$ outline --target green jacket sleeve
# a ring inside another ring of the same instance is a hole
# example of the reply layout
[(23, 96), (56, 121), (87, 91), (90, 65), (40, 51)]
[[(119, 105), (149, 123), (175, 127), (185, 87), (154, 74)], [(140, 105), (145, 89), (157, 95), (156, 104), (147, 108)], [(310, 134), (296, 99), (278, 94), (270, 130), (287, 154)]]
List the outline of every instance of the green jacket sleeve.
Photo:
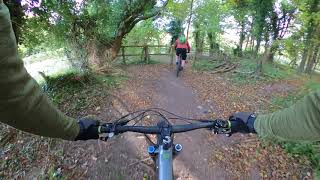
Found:
[(18, 56), (17, 45), (15, 41), (15, 37), (10, 20), (9, 9), (2, 3), (0, 3), (0, 121), (18, 129), (38, 135), (69, 140), (74, 140), (80, 130), (76, 120), (68, 117), (61, 113), (49, 100), (37, 83), (28, 73), (24, 67), (23, 62)]
[(288, 108), (271, 114), (263, 115), (258, 116), (254, 124), (255, 129), (259, 135), (263, 138), (293, 141), (320, 141), (320, 90), (309, 94), (292, 106)]

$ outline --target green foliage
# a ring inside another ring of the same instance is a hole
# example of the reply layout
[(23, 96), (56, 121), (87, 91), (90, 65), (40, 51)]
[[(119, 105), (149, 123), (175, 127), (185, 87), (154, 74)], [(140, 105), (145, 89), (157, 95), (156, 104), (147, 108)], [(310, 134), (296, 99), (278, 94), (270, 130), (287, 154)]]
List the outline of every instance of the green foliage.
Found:
[(160, 44), (159, 42), (162, 31), (154, 25), (152, 20), (149, 19), (141, 22), (136, 25), (127, 35), (123, 41), (123, 44), (128, 45), (143, 45), (147, 44), (149, 45), (156, 44)]
[(295, 76), (295, 70), (292, 68), (286, 65), (282, 65), (275, 62), (276, 63), (270, 64), (264, 64), (263, 69), (264, 75), (260, 77), (253, 76), (253, 74), (255, 70), (257, 65), (255, 60), (251, 58), (242, 58), (237, 62), (239, 62), (238, 69), (238, 73), (235, 73), (231, 75), (231, 80), (236, 83), (242, 84), (249, 83), (255, 83), (259, 80), (266, 81), (270, 81), (284, 79), (291, 78)]
[[(302, 88), (298, 91), (290, 93), (285, 97), (276, 97), (272, 100), (272, 104), (277, 106), (273, 106), (276, 108), (282, 107), (284, 108), (288, 107), (292, 105), (297, 101), (302, 98), (307, 94), (310, 92), (318, 90), (320, 90), (320, 86), (319, 79), (318, 81), (315, 77), (314, 79), (310, 79), (307, 81), (305, 83)], [(279, 109), (273, 109), (273, 111), (277, 110)]]
[[(144, 0), (122, 1), (112, 0), (108, 1), (102, 0), (76, 1), (72, 0), (63, 2), (59, 1), (42, 1), (40, 8), (29, 3), (29, 11), (33, 14), (28, 16), (28, 21), (25, 26), (24, 42), (26, 47), (30, 49), (25, 50), (25, 55), (39, 50), (38, 46), (45, 47), (47, 44), (49, 48), (56, 44), (61, 47), (65, 47), (68, 58), (72, 60), (73, 64), (78, 64), (74, 61), (82, 61), (77, 67), (88, 68), (90, 64), (102, 66), (116, 58), (115, 54), (119, 51), (123, 37), (130, 32), (135, 25), (141, 21), (148, 19), (159, 14), (160, 10), (167, 4), (167, 1), (161, 1), (161, 3), (155, 0)], [(150, 21), (146, 23), (146, 29), (152, 31), (147, 31), (147, 36), (140, 36), (142, 40), (148, 41), (151, 38), (156, 38), (154, 31), (151, 27), (153, 23)], [(95, 57), (95, 61), (88, 61), (90, 57)], [(98, 63), (94, 64), (96, 60)]]
[(190, 11), (190, 8), (191, 0), (170, 0), (166, 8), (165, 14), (163, 14), (167, 17), (172, 18), (176, 20), (184, 21), (188, 16)]
[(285, 107), (283, 108), (289, 107), (294, 104), (297, 100), (301, 99), (304, 95), (303, 93), (291, 93), (285, 97), (277, 97), (272, 99), (272, 105), (270, 110), (273, 111), (279, 110), (279, 107)]
[(320, 178), (320, 153), (319, 151), (320, 147), (320, 143), (318, 142), (314, 142), (316, 143), (285, 143), (283, 144), (283, 148), (287, 150), (289, 153), (299, 155), (303, 155), (308, 157), (312, 164), (315, 169), (316, 179)]
[(177, 38), (178, 38), (181, 33), (183, 33), (182, 21), (177, 19), (175, 19), (171, 21), (170, 22), (166, 31), (170, 34), (172, 38), (171, 39), (171, 43), (169, 44), (173, 44)]
[(268, 23), (266, 18), (267, 18), (272, 11), (273, 9), (274, 0), (267, 0), (269, 1), (261, 0), (255, 0), (257, 1), (253, 1), (253, 8), (255, 9), (254, 16), (254, 22), (253, 20), (254, 28), (254, 35), (258, 41), (262, 39), (262, 36), (264, 32), (267, 32), (268, 27), (267, 23)]
[(253, 5), (251, 1), (249, 0), (229, 0), (231, 1), (227, 1), (226, 5), (227, 10), (230, 10), (231, 15), (233, 16), (239, 25), (240, 25), (244, 22), (247, 21), (247, 17), (252, 13), (252, 7)]
[(313, 79), (310, 80), (306, 83), (305, 87), (307, 91), (311, 91), (320, 90), (320, 85), (319, 81), (317, 81)]
[(195, 62), (192, 65), (192, 69), (198, 71), (210, 71), (214, 70), (217, 65), (219, 65), (219, 63), (215, 61), (201, 60), (199, 60)]
[(90, 109), (98, 105), (107, 95), (107, 91), (108, 89), (117, 87), (126, 77), (122, 75), (103, 75), (99, 76), (87, 73), (81, 74), (75, 71), (70, 71), (63, 74), (58, 74), (54, 76), (49, 77), (46, 81), (42, 86), (44, 91), (49, 95), (53, 102), (59, 105), (65, 105), (66, 103), (69, 105), (62, 108), (67, 112), (80, 112), (85, 110)]
[(263, 66), (264, 75), (268, 77), (267, 78), (271, 80), (278, 79), (284, 79), (292, 77), (295, 75), (295, 70), (288, 66), (275, 63), (273, 64), (265, 64), (264, 68)]
[(195, 10), (195, 20), (200, 27), (202, 29), (209, 32), (220, 33), (222, 32), (221, 28), (221, 24), (220, 24), (223, 19), (224, 16), (222, 6), (220, 2), (215, 0), (209, 0), (207, 1), (203, 1)]
[(207, 43), (210, 47), (210, 51), (214, 49), (215, 50), (219, 50), (219, 45), (218, 40), (219, 36), (222, 32), (222, 27), (221, 22), (223, 21), (225, 14), (223, 10), (222, 4), (220, 1), (214, 0), (210, 0), (206, 1), (202, 1), (197, 7), (194, 11), (195, 11), (194, 24), (193, 23), (195, 31), (194, 35), (196, 46), (197, 51), (202, 51), (204, 46), (203, 43)]

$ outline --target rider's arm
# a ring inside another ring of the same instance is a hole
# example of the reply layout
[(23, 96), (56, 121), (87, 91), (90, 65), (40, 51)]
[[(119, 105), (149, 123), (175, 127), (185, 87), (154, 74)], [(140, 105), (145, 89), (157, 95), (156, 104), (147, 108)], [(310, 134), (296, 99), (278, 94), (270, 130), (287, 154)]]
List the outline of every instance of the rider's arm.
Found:
[(255, 121), (254, 127), (259, 136), (267, 138), (274, 138), (282, 140), (303, 141), (303, 140), (312, 141), (320, 141), (320, 90), (309, 94), (292, 106), (288, 108), (271, 114), (263, 115), (259, 115)]
[(67, 140), (74, 140), (79, 132), (79, 126), (76, 120), (66, 116), (53, 106), (34, 79), (29, 75), (24, 67), (23, 62), (18, 56), (17, 50), (17, 46), (14, 33), (11, 25), (9, 12), (7, 7), (0, 1), (0, 121), (21, 130), (43, 136), (66, 139)]

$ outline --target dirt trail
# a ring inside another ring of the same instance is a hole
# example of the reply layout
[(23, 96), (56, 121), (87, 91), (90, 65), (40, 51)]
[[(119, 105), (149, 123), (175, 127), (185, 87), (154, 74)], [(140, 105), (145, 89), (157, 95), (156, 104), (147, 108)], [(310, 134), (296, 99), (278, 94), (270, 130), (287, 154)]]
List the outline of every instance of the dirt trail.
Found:
[[(175, 143), (179, 143), (183, 145), (183, 150), (174, 161), (174, 174), (176, 179), (197, 179), (201, 180), (212, 179), (258, 179), (272, 177), (283, 177), (281, 178), (298, 177), (302, 173), (308, 171), (302, 166), (301, 168), (297, 161), (287, 156), (279, 146), (263, 148), (255, 136), (250, 136), (234, 135), (230, 138), (223, 135), (214, 135), (210, 132), (205, 130), (194, 131), (175, 135)], [(199, 98), (199, 90), (185, 81), (191, 78), (189, 70), (182, 72), (182, 77), (176, 78), (172, 67), (168, 66), (156, 65), (158, 66), (135, 66), (127, 69), (130, 77), (128, 81), (114, 93), (121, 101), (126, 103), (129, 111), (132, 111), (154, 107), (162, 108), (182, 116), (195, 118), (206, 117), (213, 115), (221, 115), (222, 109), (217, 103), (222, 103), (214, 100)], [(88, 142), (77, 147), (77, 151), (81, 149), (88, 151), (80, 164), (85, 164), (87, 169), (85, 173), (85, 177), (91, 179), (141, 179), (146, 176), (149, 179), (154, 179), (154, 172), (150, 165), (152, 162), (146, 150), (147, 146), (146, 142), (143, 136), (135, 133), (127, 133), (109, 140), (105, 143)], [(231, 96), (227, 93), (233, 93), (237, 96), (236, 88), (228, 89), (229, 85), (216, 80), (208, 80), (202, 83), (218, 84), (218, 88), (213, 91), (218, 96)], [(102, 119), (115, 119), (109, 115), (103, 112), (110, 106), (106, 104), (106, 106), (101, 106), (99, 111), (95, 112)], [(120, 105), (113, 101), (113, 107), (118, 110), (120, 114), (125, 114), (126, 108)], [(235, 100), (231, 98), (230, 100), (226, 99), (224, 103), (230, 103)], [(81, 159), (78, 156), (73, 159)]]
[[(215, 144), (210, 144), (208, 141), (208, 137), (210, 133), (203, 130), (199, 130), (176, 135), (175, 142), (183, 145), (184, 149), (179, 155), (174, 163), (175, 172), (178, 178), (181, 176), (181, 171), (186, 168), (193, 179), (225, 179), (227, 176), (220, 167), (212, 167), (208, 166), (208, 159), (214, 149), (215, 145), (219, 145), (219, 143)], [(169, 110), (169, 111), (183, 116), (196, 118), (202, 116), (207, 107), (196, 99), (192, 89), (184, 85), (182, 78), (176, 78), (173, 72), (167, 69), (163, 69), (160, 78), (156, 83), (156, 96), (154, 100), (154, 106), (163, 108)], [(218, 143), (223, 137), (220, 136), (215, 139)]]
[[(152, 107), (159, 107), (180, 115), (193, 118), (218, 117), (224, 118), (236, 111), (248, 111), (262, 109), (268, 105), (261, 101), (261, 97), (270, 101), (273, 96), (284, 96), (298, 86), (293, 83), (283, 81), (261, 84), (255, 86), (248, 84), (241, 86), (231, 83), (221, 75), (213, 75), (206, 73), (192, 71), (188, 68), (182, 72), (181, 77), (176, 78), (173, 67), (166, 65), (145, 65), (143, 66), (131, 66), (125, 70), (130, 78), (113, 92), (108, 92), (108, 96), (101, 97), (101, 101), (85, 111), (77, 112), (80, 118), (84, 115), (95, 115), (101, 120), (108, 122), (130, 111), (145, 109)], [(52, 176), (62, 177), (66, 179), (126, 179), (130, 180), (155, 179), (154, 171), (151, 166), (152, 162), (147, 152), (147, 143), (142, 135), (134, 133), (127, 133), (115, 137), (105, 142), (92, 140), (88, 141), (67, 142), (60, 140), (45, 139), (22, 133), (16, 141), (17, 146), (7, 147), (9, 149), (0, 149), (0, 154), (10, 166), (5, 167), (6, 172), (0, 172), (0, 180), (3, 174), (6, 179), (48, 179)], [(175, 143), (183, 144), (183, 150), (174, 161), (174, 173), (176, 179), (197, 179), (201, 180), (216, 179), (312, 179), (312, 169), (310, 161), (304, 156), (293, 156), (286, 153), (281, 146), (274, 143), (266, 144), (259, 140), (256, 135), (246, 135), (236, 134), (231, 137), (227, 137), (223, 135), (214, 135), (204, 129), (175, 135)], [(67, 101), (62, 107), (70, 105)], [(47, 172), (51, 173), (50, 177), (44, 174)], [(119, 103), (123, 101), (126, 105)], [(19, 160), (14, 159), (19, 156)]]
[[(167, 67), (157, 69), (160, 70), (153, 75), (153, 72), (149, 72), (152, 76), (148, 78), (143, 76), (143, 72), (139, 72), (138, 70), (133, 70), (134, 77), (138, 79), (141, 86), (138, 90), (130, 89), (133, 93), (137, 94), (140, 101), (149, 101), (147, 107), (158, 107), (183, 116), (193, 118), (198, 118), (206, 116), (209, 111), (214, 111), (213, 106), (199, 101), (193, 89), (185, 85), (183, 78), (176, 78), (173, 71), (173, 68)], [(212, 154), (216, 149), (233, 141), (223, 135), (213, 135), (211, 132), (203, 130), (197, 130), (190, 132), (175, 135), (175, 143), (180, 143), (183, 145), (184, 149), (174, 161), (174, 171), (176, 179), (230, 179), (235, 177), (225, 171), (223, 166), (216, 165), (216, 166), (209, 165)], [(139, 150), (146, 155), (146, 143), (142, 138), (135, 140), (132, 139), (136, 135), (131, 134), (130, 136), (125, 136), (133, 142), (134, 142), (135, 150)], [(252, 172), (251, 177), (257, 177), (257, 173), (253, 169)], [(129, 92), (122, 91), (119, 95), (124, 96)], [(142, 71), (146, 70), (139, 69)]]

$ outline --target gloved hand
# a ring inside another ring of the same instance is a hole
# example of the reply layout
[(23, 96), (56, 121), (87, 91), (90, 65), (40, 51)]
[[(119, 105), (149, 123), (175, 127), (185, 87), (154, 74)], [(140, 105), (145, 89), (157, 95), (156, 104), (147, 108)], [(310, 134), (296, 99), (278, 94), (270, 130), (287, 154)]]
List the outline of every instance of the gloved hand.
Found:
[(91, 118), (81, 118), (83, 119), (79, 119), (78, 122), (80, 129), (79, 133), (75, 140), (86, 140), (95, 139), (99, 139), (99, 134), (98, 130), (100, 125), (100, 122)]
[(256, 117), (256, 116), (254, 113), (250, 112), (238, 112), (240, 113), (236, 113), (228, 118), (231, 123), (231, 133), (237, 133), (235, 132), (246, 133), (256, 133), (254, 128), (254, 124)]

